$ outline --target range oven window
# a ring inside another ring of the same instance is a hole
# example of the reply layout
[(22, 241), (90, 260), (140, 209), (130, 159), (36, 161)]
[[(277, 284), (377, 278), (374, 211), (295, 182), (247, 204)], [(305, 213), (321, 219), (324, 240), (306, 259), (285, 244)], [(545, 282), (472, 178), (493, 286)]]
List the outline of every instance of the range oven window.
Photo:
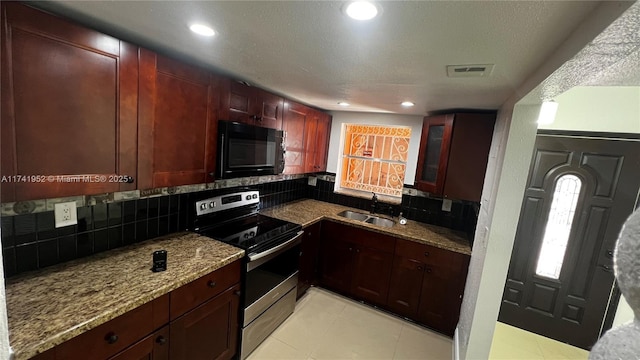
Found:
[(296, 245), (257, 267), (246, 273), (246, 290), (245, 307), (253, 303), (278, 285), (297, 272), (299, 259), (300, 245)]

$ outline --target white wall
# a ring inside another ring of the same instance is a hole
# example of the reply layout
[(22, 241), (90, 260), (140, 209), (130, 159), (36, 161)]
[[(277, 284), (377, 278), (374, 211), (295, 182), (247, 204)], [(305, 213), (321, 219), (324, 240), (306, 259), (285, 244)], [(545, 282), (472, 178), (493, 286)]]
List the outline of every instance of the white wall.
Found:
[(627, 86), (623, 87), (599, 86), (582, 86), (575, 87), (556, 97), (555, 100), (558, 104), (558, 109), (555, 121), (548, 125), (540, 125), (539, 129), (587, 131), (629, 133), (640, 133), (640, 87)]
[[(602, 2), (546, 60), (527, 80), (516, 89), (512, 95), (500, 108), (492, 145), (482, 197), (482, 205), (477, 227), (459, 323), (456, 330), (458, 342), (454, 347), (459, 349), (458, 358), (463, 359), (487, 359), (489, 354), (512, 249), (531, 156), (535, 139), (538, 102), (527, 105), (516, 105), (525, 95), (529, 93), (558, 68), (573, 57), (634, 3)], [(578, 68), (576, 76), (580, 76)]]
[(404, 184), (413, 184), (415, 179), (415, 174), (421, 134), (423, 116), (374, 113), (348, 112), (340, 111), (342, 112), (331, 112), (333, 117), (332, 122), (328, 154), (327, 171), (337, 173), (340, 154), (340, 145), (342, 124), (348, 123), (357, 124), (385, 125), (400, 126), (407, 126), (412, 128)]

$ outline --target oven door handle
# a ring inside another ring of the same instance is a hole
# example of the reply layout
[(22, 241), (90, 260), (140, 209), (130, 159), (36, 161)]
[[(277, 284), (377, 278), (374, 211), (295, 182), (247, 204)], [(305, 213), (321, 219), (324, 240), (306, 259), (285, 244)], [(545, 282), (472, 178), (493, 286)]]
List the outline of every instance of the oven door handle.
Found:
[(281, 251), (286, 250), (300, 243), (301, 243), (301, 237), (304, 231), (300, 230), (294, 237), (287, 241), (277, 246), (265, 251), (259, 253), (253, 254), (249, 254), (248, 257), (247, 271), (249, 271), (263, 263), (275, 254)]

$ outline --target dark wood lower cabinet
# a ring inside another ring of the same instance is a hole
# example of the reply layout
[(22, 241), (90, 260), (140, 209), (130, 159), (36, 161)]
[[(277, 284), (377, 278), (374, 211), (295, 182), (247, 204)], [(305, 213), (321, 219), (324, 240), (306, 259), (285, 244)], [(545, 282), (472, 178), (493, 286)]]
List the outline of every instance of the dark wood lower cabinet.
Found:
[(440, 332), (452, 336), (458, 320), (470, 256), (407, 240), (393, 238), (374, 232), (341, 224), (325, 221), (322, 225), (320, 268), (320, 284), (327, 288), (391, 311), (397, 314), (416, 321)]
[(368, 302), (379, 305), (386, 304), (393, 259), (393, 244), (389, 241), (395, 241), (390, 238), (370, 231), (332, 222), (324, 222), (322, 229), (322, 263), (321, 284), (327, 287)]
[(399, 256), (395, 256), (392, 268), (391, 279), (388, 297), (387, 305), (390, 310), (398, 314), (409, 318), (416, 319), (418, 311), (421, 292), (423, 282), (424, 264), (414, 260), (404, 258)]
[(310, 286), (317, 283), (318, 258), (320, 237), (321, 223), (318, 222), (305, 228), (301, 247), (297, 291), (297, 298), (299, 298), (308, 290)]
[(351, 290), (352, 294), (356, 297), (378, 305), (386, 305), (393, 258), (393, 254), (386, 253), (376, 249), (356, 245), (355, 250), (354, 267)]
[(237, 350), (239, 292), (240, 286), (236, 285), (170, 323), (170, 336), (171, 340), (170, 355), (171, 359), (208, 359), (213, 360), (232, 359)]

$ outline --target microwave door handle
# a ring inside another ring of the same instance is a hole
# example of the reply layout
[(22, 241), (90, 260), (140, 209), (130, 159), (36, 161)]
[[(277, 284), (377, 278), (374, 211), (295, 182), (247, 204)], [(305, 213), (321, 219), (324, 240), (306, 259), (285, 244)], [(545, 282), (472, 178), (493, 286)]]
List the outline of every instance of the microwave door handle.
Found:
[(280, 251), (285, 250), (294, 246), (302, 242), (300, 238), (305, 231), (299, 231), (293, 238), (277, 246), (263, 252), (255, 254), (251, 254), (248, 256), (247, 271), (250, 271), (268, 260), (272, 257), (277, 255), (275, 254)]
[(225, 137), (223, 132), (220, 137), (221, 144), (219, 147), (220, 151), (219, 158), (219, 167), (218, 165), (219, 171), (219, 178), (223, 178), (224, 170), (224, 166), (227, 164), (224, 162), (225, 142), (224, 144)]

